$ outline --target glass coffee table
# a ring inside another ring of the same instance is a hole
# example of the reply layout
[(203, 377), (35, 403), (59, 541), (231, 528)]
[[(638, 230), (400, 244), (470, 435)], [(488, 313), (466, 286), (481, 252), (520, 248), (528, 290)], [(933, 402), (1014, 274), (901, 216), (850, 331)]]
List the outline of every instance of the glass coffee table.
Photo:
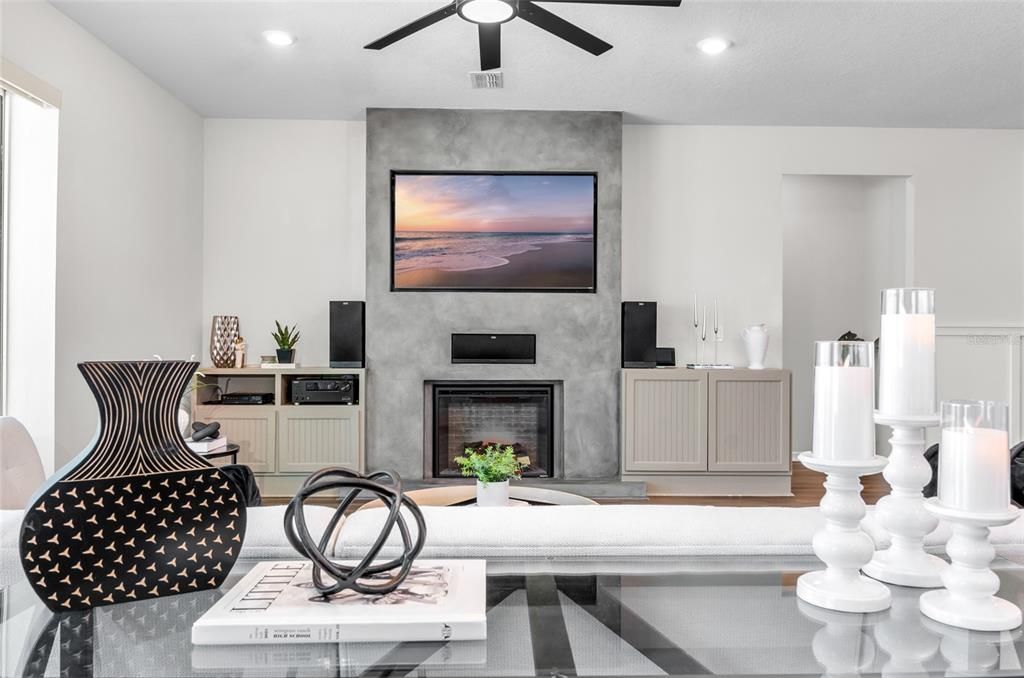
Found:
[[(238, 562), (223, 590), (201, 592), (56, 616), (46, 610), (18, 574), (3, 587), (0, 644), (3, 676), (101, 677), (344, 676), (512, 676), (1024, 676), (1024, 641), (1019, 630), (1002, 633), (969, 632), (931, 622), (917, 611), (918, 589), (893, 587), (893, 608), (876, 614), (842, 614), (807, 605), (795, 598), (795, 580), (800, 573), (819, 567), (815, 559), (708, 558), (631, 561), (530, 560), (488, 562), (488, 640), (478, 642), (212, 646), (192, 646), (190, 627), (253, 563)], [(1024, 605), (1024, 565), (998, 558), (994, 566), (1001, 579), (1000, 595)]]

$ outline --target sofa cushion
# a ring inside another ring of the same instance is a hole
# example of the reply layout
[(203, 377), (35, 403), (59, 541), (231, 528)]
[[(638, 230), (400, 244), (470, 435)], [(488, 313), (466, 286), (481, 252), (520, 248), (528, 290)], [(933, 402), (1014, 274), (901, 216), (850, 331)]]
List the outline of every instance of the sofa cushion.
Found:
[[(421, 507), (427, 527), (427, 540), (421, 557), (534, 558), (538, 557), (591, 558), (682, 556), (790, 556), (813, 555), (812, 537), (824, 523), (818, 508), (607, 505), (595, 506), (475, 507)], [(388, 512), (384, 508), (359, 511), (349, 517), (335, 538), (335, 556), (343, 558), (360, 558), (377, 536)], [(1024, 554), (1024, 514), (1013, 524), (992, 529), (991, 540), (1000, 555)], [(873, 506), (868, 508), (862, 527), (881, 549), (890, 545), (889, 535), (875, 520)], [(951, 532), (948, 524), (944, 522), (924, 540), (929, 551), (943, 553)], [(400, 536), (395, 529), (380, 556), (392, 557), (400, 553)], [(409, 519), (408, 523), (415, 534), (415, 522)]]
[[(991, 528), (990, 535), (990, 541), (996, 548), (998, 555), (1015, 555), (1024, 554), (1024, 511), (1014, 522), (1004, 526)], [(862, 523), (862, 529), (872, 537), (879, 549), (887, 548), (891, 543), (890, 534), (880, 525), (872, 506)], [(951, 536), (952, 532), (949, 522), (940, 521), (938, 527), (924, 538), (924, 544), (927, 551), (939, 553), (944, 553), (946, 544)]]
[[(813, 533), (824, 524), (818, 508), (757, 508), (690, 506), (608, 505), (602, 506), (464, 507), (421, 507), (427, 527), (427, 540), (421, 557), (483, 557), (487, 558), (680, 556), (689, 555), (810, 555)], [(362, 556), (376, 538), (386, 518), (388, 509), (361, 510), (348, 517), (336, 540), (335, 555), (346, 559)], [(390, 557), (400, 552), (400, 534), (394, 530), (380, 555)], [(414, 532), (416, 523), (407, 520)]]
[[(299, 556), (289, 543), (285, 535), (283, 523), (286, 506), (271, 506), (251, 507), (247, 509), (246, 530), (240, 557), (244, 559), (285, 559)], [(328, 507), (311, 505), (304, 508), (307, 526), (313, 538), (319, 541), (334, 513), (334, 509)], [(331, 552), (333, 545), (333, 539), (328, 546), (327, 553)]]

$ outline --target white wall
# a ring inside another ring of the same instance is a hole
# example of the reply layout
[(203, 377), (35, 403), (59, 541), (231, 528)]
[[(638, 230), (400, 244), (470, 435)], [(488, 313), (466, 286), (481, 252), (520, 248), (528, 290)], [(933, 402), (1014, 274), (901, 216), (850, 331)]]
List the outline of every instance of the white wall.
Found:
[(849, 330), (872, 342), (880, 333), (879, 289), (904, 285), (905, 207), (906, 179), (898, 177), (869, 177), (826, 175), (786, 175), (782, 181), (783, 250), (783, 363), (792, 370), (793, 449), (810, 450), (813, 397), (813, 345), (816, 340), (835, 339)]
[(77, 454), (88, 442), (97, 424), (93, 399), (75, 367), (78, 361), (100, 359), (141, 359), (157, 352), (165, 357), (185, 357), (200, 350), (202, 206), (202, 121), (197, 115), (48, 3), (33, 1), (0, 3), (0, 49), (3, 57), (61, 91), (57, 220), (56, 403), (56, 460), (59, 465)]
[[(247, 339), (249, 362), (257, 362), (261, 354), (272, 354), (275, 347), (270, 335), (275, 319), (289, 325), (298, 324), (302, 335), (295, 357), (302, 365), (328, 365), (328, 301), (365, 299), (365, 123), (336, 121), (240, 120), (209, 119), (205, 124), (205, 234), (203, 248), (203, 332), (208, 337), (211, 317), (216, 314), (239, 315), (242, 335)], [(203, 347), (204, 364), (209, 362), (208, 340)]]
[(46, 473), (54, 471), (55, 427), (56, 423), (54, 398), (55, 366), (57, 186), (59, 111), (8, 91), (5, 96), (10, 127), (7, 152), (9, 167), (7, 240), (5, 244), (6, 322), (7, 333), (4, 371), (5, 413), (20, 420), (34, 439)]
[(1024, 195), (1024, 130), (962, 130), (626, 126), (623, 153), (623, 298), (659, 300), (659, 346), (676, 346), (685, 360), (692, 352), (690, 309), (693, 292), (720, 299), (726, 335), (720, 358), (744, 364), (740, 330), (746, 325), (765, 321), (772, 335), (767, 364), (782, 366), (783, 269), (781, 181), (785, 174), (820, 174), (909, 176), (913, 194), (913, 283), (936, 288), (938, 324), (1022, 324), (1024, 313)]
[[(659, 303), (659, 345), (677, 347), (679, 361), (692, 360), (691, 304), (695, 290), (709, 306), (719, 298), (725, 337), (719, 359), (745, 364), (740, 332), (745, 325), (766, 322), (772, 335), (767, 364), (783, 365), (783, 240), (782, 183), (784, 174), (907, 176), (907, 190), (872, 199), (871, 204), (890, 213), (908, 209), (903, 194), (914, 196), (906, 219), (915, 256), (906, 265), (908, 282), (937, 288), (938, 320), (941, 325), (1022, 324), (1024, 315), (1024, 229), (1024, 132), (1017, 130), (950, 130), (626, 125), (624, 132), (623, 211), (623, 296), (627, 299), (656, 299)], [(218, 312), (239, 314), (252, 359), (273, 349), (268, 333), (274, 319), (299, 323), (305, 332), (298, 359), (310, 365), (326, 362), (326, 302), (333, 298), (364, 298), (364, 125), (355, 122), (210, 120), (206, 124), (206, 166), (203, 312), (205, 361), (209, 317)], [(281, 250), (330, 264), (296, 275), (279, 264)], [(864, 300), (865, 310), (877, 306), (877, 295)], [(884, 182), (876, 190), (891, 191)]]

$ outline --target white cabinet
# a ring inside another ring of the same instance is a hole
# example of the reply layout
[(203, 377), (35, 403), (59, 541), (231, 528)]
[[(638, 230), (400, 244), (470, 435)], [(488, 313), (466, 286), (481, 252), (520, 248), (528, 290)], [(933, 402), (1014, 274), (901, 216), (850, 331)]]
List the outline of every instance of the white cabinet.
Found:
[(279, 413), (278, 438), (278, 472), (307, 474), (328, 466), (343, 466), (361, 471), (361, 424), (358, 406), (305, 405), (282, 408)]
[(624, 430), (624, 450), (623, 469), (632, 472), (706, 471), (708, 462), (707, 431), (708, 380), (705, 374), (693, 371), (682, 373), (675, 370), (637, 370), (634, 375), (626, 380)]
[(791, 459), (790, 421), (791, 375), (787, 370), (765, 369), (693, 370), (674, 367), (670, 369), (631, 369), (622, 371), (622, 475), (624, 480), (645, 480), (650, 494), (709, 495), (787, 495), (790, 491)]
[[(341, 466), (365, 473), (364, 408), (367, 382), (365, 369), (313, 368), (270, 370), (257, 367), (237, 370), (228, 368), (201, 368), (199, 380), (200, 388), (195, 392), (193, 414), (195, 420), (220, 422), (222, 431), (230, 442), (239, 444), (238, 463), (249, 466), (254, 473), (262, 494), (268, 497), (292, 497), (309, 473), (328, 466)], [(353, 375), (358, 379), (358, 403), (351, 405), (323, 404), (291, 404), (289, 383), (298, 376), (330, 376)], [(239, 405), (207, 405), (202, 402), (214, 400), (222, 392), (273, 393), (273, 404)]]

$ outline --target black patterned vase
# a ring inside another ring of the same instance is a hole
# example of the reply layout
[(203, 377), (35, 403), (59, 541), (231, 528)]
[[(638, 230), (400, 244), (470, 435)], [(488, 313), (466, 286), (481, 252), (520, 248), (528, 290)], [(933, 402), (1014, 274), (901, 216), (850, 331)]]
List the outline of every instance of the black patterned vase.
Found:
[(179, 400), (198, 363), (178, 361), (89, 362), (78, 365), (99, 406), (100, 428), (89, 447), (53, 477), (57, 478), (34, 497), (24, 517), (20, 538), (20, 556), (28, 581), (47, 606), (54, 611), (83, 610), (91, 607), (219, 587), (238, 556), (245, 530), (246, 511), (243, 497), (228, 477), (189, 449), (175, 424)]

